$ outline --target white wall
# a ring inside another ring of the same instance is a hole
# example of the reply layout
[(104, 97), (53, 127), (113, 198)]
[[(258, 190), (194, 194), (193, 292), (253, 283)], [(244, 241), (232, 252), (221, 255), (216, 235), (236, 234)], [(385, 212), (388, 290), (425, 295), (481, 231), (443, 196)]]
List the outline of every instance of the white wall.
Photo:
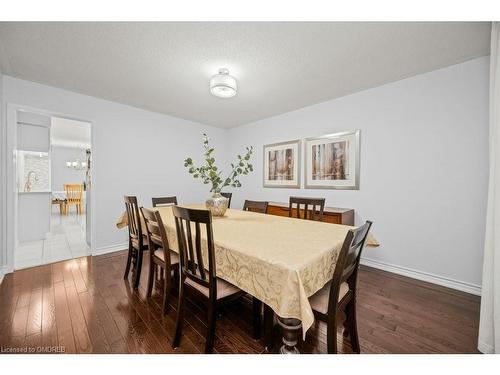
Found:
[(51, 146), (51, 191), (64, 191), (64, 184), (79, 183), (84, 183), (86, 178), (86, 170), (77, 170), (66, 167), (66, 161), (69, 161), (78, 159), (82, 161), (86, 161), (86, 150), (81, 148), (57, 146)]
[(93, 140), (93, 180), (95, 193), (92, 197), (95, 210), (92, 216), (96, 221), (93, 248), (99, 252), (107, 251), (111, 247), (126, 243), (126, 231), (116, 229), (115, 224), (118, 215), (124, 210), (123, 195), (137, 195), (141, 205), (149, 205), (152, 196), (177, 195), (180, 202), (198, 202), (204, 200), (209, 194), (205, 185), (192, 179), (183, 166), (183, 161), (188, 155), (198, 159), (202, 156), (201, 140), (202, 133), (207, 132), (213, 139), (214, 145), (219, 146), (217, 154), (222, 163), (226, 160), (224, 147), (227, 143), (225, 130), (220, 129), (79, 94), (15, 78), (4, 76), (4, 102), (45, 110), (61, 116), (69, 116), (80, 120), (92, 122)]
[[(357, 223), (369, 219), (374, 221), (373, 233), (382, 245), (378, 248), (365, 248), (364, 257), (373, 265), (477, 293), (481, 282), (483, 239), (484, 235), (488, 166), (488, 56), (400, 81), (229, 130), (230, 148), (233, 154), (250, 144), (255, 147), (255, 173), (242, 181), (243, 185), (233, 196), (234, 207), (241, 206), (245, 198), (287, 202), (290, 195), (326, 197), (328, 206), (355, 208)], [(359, 191), (262, 188), (262, 146), (266, 144), (354, 129), (361, 129), (361, 171)]]

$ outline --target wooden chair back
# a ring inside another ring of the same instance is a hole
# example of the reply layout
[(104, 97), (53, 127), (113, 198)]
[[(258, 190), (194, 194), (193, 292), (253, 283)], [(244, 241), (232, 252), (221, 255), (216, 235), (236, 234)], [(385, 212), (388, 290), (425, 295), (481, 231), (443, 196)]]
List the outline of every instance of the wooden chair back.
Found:
[(244, 211), (249, 211), (261, 213), (267, 213), (268, 203), (267, 201), (257, 201), (245, 200), (243, 208)]
[(142, 232), (141, 223), (138, 204), (136, 196), (125, 196), (124, 198), (127, 216), (128, 221), (129, 235), (132, 238), (137, 238), (140, 244), (142, 244)]
[(232, 193), (228, 192), (230, 193), (226, 193), (222, 192), (220, 194), (224, 197), (228, 199), (229, 199), (228, 208), (230, 208), (231, 203)]
[[(293, 197), (289, 197), (289, 217), (295, 217), (301, 219), (323, 221), (323, 216), (325, 204), (325, 198), (315, 198)], [(308, 208), (311, 206), (311, 209)]]
[[(209, 210), (191, 209), (177, 206), (173, 206), (173, 212), (175, 220), (180, 258), (181, 282), (188, 278), (204, 287), (209, 288), (209, 297), (215, 301), (217, 295), (216, 284), (216, 266), (211, 214)], [(203, 226), (206, 234), (208, 264), (204, 263), (202, 251), (202, 228)]]
[(153, 207), (165, 206), (170, 205), (177, 205), (177, 197), (175, 196), (172, 196), (168, 197), (156, 197), (152, 198), (152, 203)]
[(170, 252), (170, 248), (165, 228), (162, 221), (160, 213), (158, 211), (154, 211), (141, 207), (141, 211), (143, 216), (147, 232), (148, 243), (148, 247), (152, 256), (159, 248), (163, 253), (163, 258), (167, 267), (166, 270), (169, 276), (171, 267)]
[(64, 184), (64, 189), (66, 196), (67, 200), (67, 204), (79, 204), (82, 202), (83, 192), (84, 189), (83, 184)]
[(350, 229), (345, 239), (341, 250), (339, 254), (333, 276), (330, 290), (328, 312), (330, 315), (330, 312), (337, 308), (338, 299), (341, 285), (344, 281), (348, 283), (350, 292), (355, 293), (357, 281), (357, 276), (361, 254), (368, 234), (372, 224), (372, 221), (366, 221), (363, 225), (355, 229)]

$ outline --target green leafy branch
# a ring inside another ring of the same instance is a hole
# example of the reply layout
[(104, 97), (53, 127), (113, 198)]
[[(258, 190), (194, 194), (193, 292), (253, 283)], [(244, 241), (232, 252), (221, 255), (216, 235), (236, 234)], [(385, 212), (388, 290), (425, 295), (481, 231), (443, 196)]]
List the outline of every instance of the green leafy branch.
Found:
[(209, 192), (220, 193), (224, 187), (230, 186), (233, 187), (241, 187), (241, 183), (238, 177), (242, 175), (246, 175), (253, 171), (253, 167), (250, 161), (251, 156), (253, 152), (253, 146), (246, 147), (246, 153), (243, 155), (237, 155), (237, 162), (231, 164), (232, 170), (226, 178), (222, 178), (222, 172), (215, 164), (215, 160), (213, 153), (215, 149), (210, 146), (208, 136), (203, 133), (203, 143), (205, 164), (198, 167), (194, 166), (192, 158), (189, 157), (185, 159), (184, 164), (190, 174), (195, 178), (201, 178), (204, 184), (208, 184), (211, 183), (212, 187)]

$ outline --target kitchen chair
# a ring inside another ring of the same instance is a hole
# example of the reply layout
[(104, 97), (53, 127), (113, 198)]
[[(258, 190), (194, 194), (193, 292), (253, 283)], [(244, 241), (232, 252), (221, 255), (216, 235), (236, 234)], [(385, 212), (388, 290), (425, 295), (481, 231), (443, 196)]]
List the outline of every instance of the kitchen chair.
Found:
[[(313, 220), (322, 221), (325, 203), (325, 198), (315, 198), (293, 197), (289, 197), (289, 217), (294, 217), (301, 219)], [(318, 214), (317, 207), (318, 205), (319, 212)], [(310, 211), (309, 206), (312, 206)], [(293, 214), (295, 211), (295, 216)], [(305, 207), (302, 209), (301, 207)], [(301, 211), (303, 214), (302, 216)]]
[(64, 207), (67, 214), (68, 207), (72, 205), (76, 206), (77, 214), (82, 214), (83, 210), (83, 193), (84, 189), (83, 184), (64, 184), (64, 189), (66, 197), (66, 201)]
[(257, 201), (245, 200), (243, 208), (244, 211), (249, 211), (261, 213), (267, 213), (268, 202), (266, 201)]
[[(168, 307), (168, 297), (172, 288), (173, 284), (179, 275), (179, 259), (178, 254), (170, 250), (169, 244), (166, 232), (159, 212), (150, 210), (142, 207), (141, 210), (144, 220), (147, 232), (149, 254), (150, 258), (147, 291), (147, 296), (151, 297), (155, 275), (158, 265), (164, 272), (164, 279), (163, 302), (162, 311), (164, 315)], [(174, 271), (174, 279), (172, 279), (172, 271)]]
[(129, 241), (127, 262), (124, 275), (124, 279), (127, 279), (131, 265), (134, 264), (135, 276), (133, 282), (134, 290), (138, 287), (141, 273), (143, 256), (143, 252), (148, 249), (146, 234), (143, 233), (137, 200), (136, 196), (125, 196), (124, 198), (128, 222), (129, 236)]
[(153, 207), (165, 206), (170, 205), (177, 205), (177, 197), (175, 196), (172, 196), (168, 197), (160, 197), (152, 198), (152, 203)]
[(332, 280), (325, 285), (322, 289), (309, 298), (309, 301), (314, 314), (317, 319), (327, 322), (327, 347), (328, 353), (333, 354), (337, 353), (337, 319), (340, 312), (345, 310), (346, 320), (346, 325), (351, 341), (352, 350), (357, 353), (360, 353), (360, 348), (357, 327), (356, 307), (357, 277), (361, 255), (372, 221), (366, 221), (366, 223), (358, 228), (349, 230), (338, 257)]
[[(180, 343), (184, 318), (185, 292), (187, 287), (207, 303), (208, 321), (205, 349), (205, 353), (212, 353), (215, 336), (217, 310), (223, 305), (244, 295), (245, 292), (228, 282), (216, 276), (216, 266), (211, 212), (207, 210), (190, 209), (177, 206), (173, 206), (173, 212), (175, 220), (180, 258), (180, 280), (176, 327), (173, 343), (173, 347), (177, 348)], [(202, 255), (202, 226), (206, 236), (206, 253)], [(207, 259), (209, 264), (204, 264)]]

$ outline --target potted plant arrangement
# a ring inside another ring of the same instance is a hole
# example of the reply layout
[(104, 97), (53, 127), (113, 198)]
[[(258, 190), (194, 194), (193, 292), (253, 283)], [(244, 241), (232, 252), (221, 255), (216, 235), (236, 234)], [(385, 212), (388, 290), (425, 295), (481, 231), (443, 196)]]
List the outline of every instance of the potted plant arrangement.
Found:
[(211, 211), (213, 216), (224, 216), (229, 204), (229, 200), (220, 194), (223, 189), (228, 186), (235, 187), (241, 187), (241, 183), (238, 178), (242, 175), (246, 175), (253, 171), (253, 167), (250, 161), (251, 156), (253, 152), (253, 147), (246, 147), (246, 153), (243, 155), (237, 155), (237, 162), (231, 164), (232, 170), (226, 178), (222, 178), (222, 172), (215, 164), (215, 159), (213, 155), (215, 148), (210, 146), (208, 136), (203, 133), (203, 143), (205, 164), (198, 167), (194, 166), (192, 158), (189, 157), (185, 159), (184, 164), (188, 171), (193, 177), (202, 179), (204, 184), (211, 184), (211, 190), (212, 196), (206, 200), (206, 208)]

